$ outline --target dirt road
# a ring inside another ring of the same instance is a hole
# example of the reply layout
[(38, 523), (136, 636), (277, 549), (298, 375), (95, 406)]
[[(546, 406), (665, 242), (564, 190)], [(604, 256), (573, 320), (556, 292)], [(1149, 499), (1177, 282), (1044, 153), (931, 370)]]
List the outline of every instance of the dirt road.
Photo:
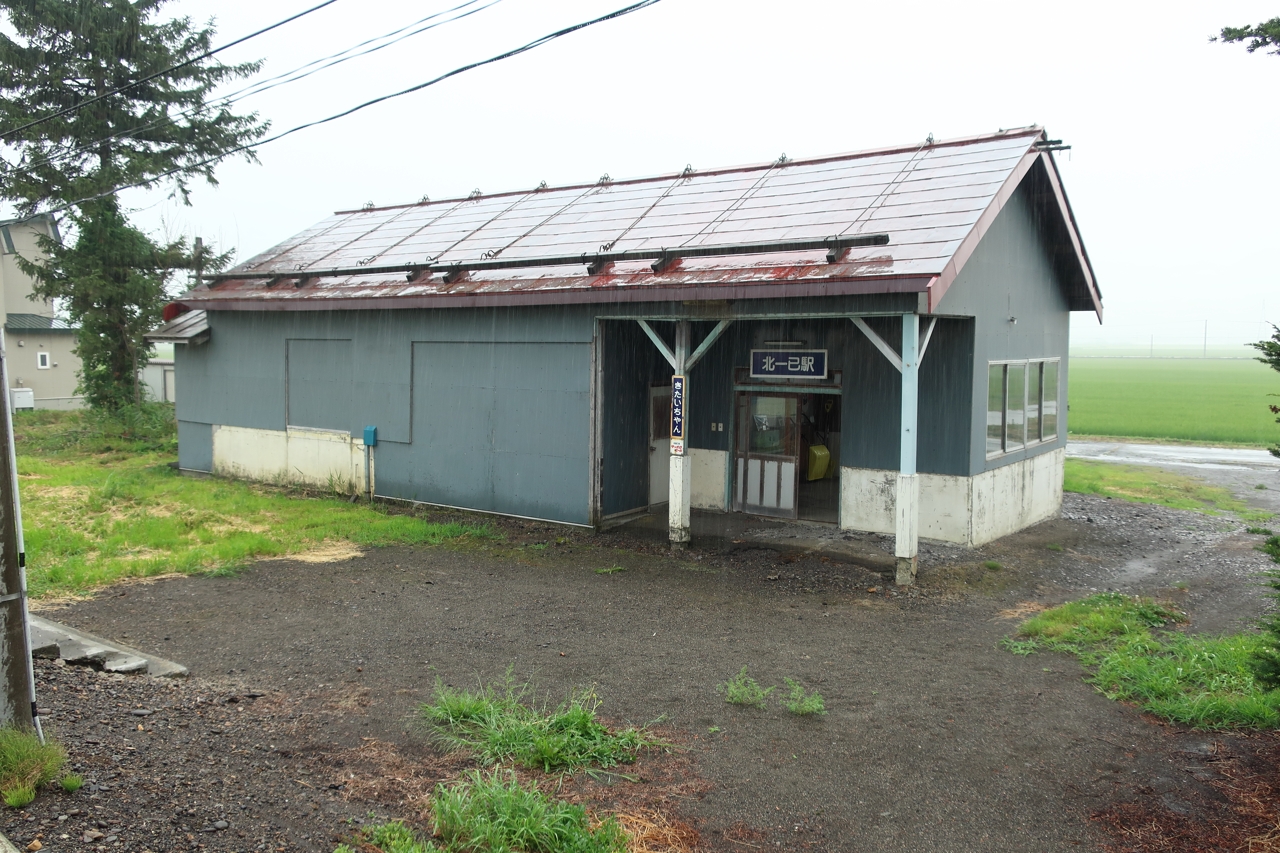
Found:
[[(421, 809), (416, 797), (450, 772), (409, 723), (437, 677), (458, 687), (501, 678), (508, 668), (556, 702), (576, 686), (595, 685), (605, 715), (619, 722), (659, 721), (684, 748), (675, 765), (641, 763), (635, 772), (654, 784), (618, 785), (617, 795), (648, 800), (699, 829), (707, 850), (812, 849), (839, 851), (1047, 851), (1097, 849), (1106, 838), (1089, 817), (1111, 803), (1148, 798), (1195, 816), (1214, 795), (1206, 784), (1217, 738), (1162, 727), (1092, 691), (1075, 660), (1057, 656), (1016, 657), (997, 647), (1029, 603), (1052, 604), (1098, 588), (1150, 592), (1177, 598), (1190, 610), (1197, 630), (1226, 630), (1255, 619), (1262, 605), (1251, 576), (1266, 563), (1234, 520), (1070, 495), (1061, 518), (975, 551), (937, 546), (923, 549), (920, 588), (900, 594), (866, 569), (822, 555), (736, 545), (673, 556), (622, 531), (595, 536), (539, 525), (502, 522), (505, 539), (461, 548), (392, 548), (341, 563), (264, 562), (236, 577), (177, 578), (120, 588), (45, 615), (189, 665), (194, 689), (221, 696), (266, 695), (233, 705), (172, 702), (143, 734), (125, 731), (137, 758), (97, 733), (101, 724), (67, 695), (42, 691), (62, 735), (91, 778), (117, 774), (93, 804), (102, 814), (116, 813), (125, 849), (143, 849), (162, 824), (182, 842), (219, 850), (272, 849), (324, 850), (366, 811), (413, 818)], [(761, 711), (727, 705), (715, 687), (744, 665), (765, 685), (793, 678), (823, 693), (829, 713), (821, 718), (794, 718), (775, 704)], [(244, 836), (194, 827), (217, 809), (155, 793), (178, 759), (187, 766), (214, 766), (216, 805), (243, 800)], [(838, 535), (870, 552), (886, 548), (885, 539)], [(5, 828), (18, 841), (42, 825), (34, 818)], [(118, 705), (128, 706), (133, 682), (110, 681)], [(129, 799), (130, 790), (152, 791), (144, 805)], [(184, 707), (209, 708), (199, 719)]]

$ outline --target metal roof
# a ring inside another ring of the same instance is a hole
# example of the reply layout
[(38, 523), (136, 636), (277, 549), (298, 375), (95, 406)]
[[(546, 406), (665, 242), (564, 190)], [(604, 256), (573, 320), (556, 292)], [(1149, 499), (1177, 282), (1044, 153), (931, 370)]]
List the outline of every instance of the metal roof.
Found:
[(76, 331), (77, 327), (60, 318), (34, 314), (11, 313), (6, 315), (4, 325), (5, 331), (49, 332), (70, 333)]
[(202, 310), (194, 310), (183, 314), (144, 336), (150, 343), (169, 342), (187, 344), (200, 344), (209, 339), (210, 332), (206, 312)]
[[(245, 310), (367, 308), (710, 299), (923, 291), (933, 311), (1009, 196), (1029, 174), (1044, 188), (1038, 196), (1059, 213), (1056, 239), (1068, 249), (1058, 268), (1067, 277), (1071, 309), (1101, 311), (1100, 296), (1042, 128), (1030, 127), (981, 136), (852, 154), (706, 171), (687, 170), (672, 176), (587, 184), (341, 212), (180, 297), (190, 307)], [(870, 245), (824, 250), (836, 238), (859, 238)], [(703, 257), (681, 257), (681, 252), (710, 253)]]

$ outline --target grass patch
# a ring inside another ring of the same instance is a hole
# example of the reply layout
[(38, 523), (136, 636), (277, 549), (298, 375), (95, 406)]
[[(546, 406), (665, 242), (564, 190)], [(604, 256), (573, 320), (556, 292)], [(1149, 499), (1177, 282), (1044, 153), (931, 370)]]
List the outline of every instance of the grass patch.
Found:
[(1263, 527), (1255, 527), (1251, 526), (1246, 528), (1246, 533), (1254, 535), (1270, 536), (1274, 534), (1271, 529)]
[(1022, 623), (1014, 637), (1006, 638), (1001, 645), (1017, 655), (1051, 650), (1073, 654), (1094, 671), (1087, 680), (1110, 699), (1130, 702), (1164, 719), (1201, 729), (1280, 728), (1280, 691), (1265, 690), (1255, 679), (1251, 660), (1267, 641), (1258, 634), (1240, 634), (1222, 637), (1190, 636), (1166, 629), (1184, 618), (1179, 611), (1147, 599), (1104, 593), (1044, 611)]
[(1280, 536), (1271, 535), (1258, 549), (1269, 555), (1275, 562), (1280, 563)]
[(527, 685), (516, 688), (509, 675), (501, 689), (483, 685), (476, 691), (455, 690), (437, 680), (434, 701), (420, 706), (419, 717), (431, 727), (437, 740), (447, 747), (471, 751), (482, 764), (495, 764), (509, 760), (545, 772), (589, 766), (610, 767), (634, 762), (642, 750), (664, 745), (661, 741), (634, 727), (613, 733), (595, 718), (600, 702), (592, 691), (578, 691), (554, 710), (532, 707), (523, 701), (530, 691)]
[(808, 694), (803, 685), (793, 679), (784, 678), (789, 691), (787, 697), (781, 701), (782, 706), (791, 713), (799, 716), (820, 715), (827, 714), (823, 698), (817, 691)]
[(1050, 543), (1046, 545), (1047, 550), (1055, 552), (1062, 552), (1065, 550), (1063, 545), (1056, 543)]
[(126, 577), (146, 577), (165, 573), (232, 572), (261, 557), (280, 557), (312, 550), (326, 543), (342, 543), (360, 548), (399, 544), (436, 544), (466, 536), (489, 535), (486, 528), (454, 523), (434, 523), (418, 515), (381, 505), (351, 504), (343, 499), (254, 483), (186, 477), (166, 464), (172, 457), (163, 437), (137, 430), (132, 444), (116, 446), (113, 438), (92, 437), (90, 426), (100, 423), (90, 413), (36, 411), (15, 416), (20, 491), (23, 507), (29, 585), (32, 595), (88, 591)]
[(627, 571), (624, 567), (615, 565), (615, 566), (600, 568), (595, 570), (595, 573), (599, 575), (609, 575)]
[(42, 744), (34, 731), (3, 727), (0, 731), (0, 796), (8, 806), (15, 808), (24, 807), (34, 800), (39, 787), (56, 778), (66, 760), (65, 749), (51, 739)]
[[(427, 853), (440, 849), (430, 841), (419, 839), (412, 829), (399, 820), (383, 824), (365, 826), (359, 834), (359, 846), (361, 850), (375, 848), (383, 853)], [(356, 853), (356, 849), (346, 844), (340, 844), (333, 853)]]
[(610, 816), (593, 828), (584, 807), (550, 799), (535, 788), (521, 786), (513, 773), (494, 772), (488, 776), (473, 770), (467, 777), (453, 785), (438, 787), (433, 800), (435, 830), (447, 850), (524, 851), (531, 853), (622, 853), (626, 850), (627, 837), (615, 819)]
[[(612, 815), (599, 822), (592, 819), (582, 806), (550, 798), (532, 785), (523, 787), (513, 774), (495, 770), (489, 776), (475, 770), (453, 785), (438, 785), (431, 800), (435, 839), (421, 839), (401, 821), (366, 827), (360, 832), (360, 850), (375, 848), (383, 853), (459, 853), (477, 851), (540, 853), (625, 853), (629, 837)], [(341, 844), (334, 853), (356, 853), (353, 847)]]
[(989, 561), (984, 561), (983, 566), (987, 571), (1000, 571), (1003, 567), (1001, 563), (993, 560), (987, 560)]
[(1168, 472), (1152, 466), (1126, 465), (1069, 458), (1065, 462), (1064, 490), (1074, 492), (1215, 514), (1231, 511), (1247, 521), (1271, 519), (1272, 514), (1251, 509), (1225, 489), (1209, 485), (1198, 479)]
[(724, 693), (727, 703), (751, 707), (764, 708), (768, 696), (776, 687), (762, 688), (748, 673), (748, 667), (744, 665), (737, 674), (718, 686), (717, 691)]
[(66, 793), (74, 793), (83, 787), (84, 781), (81, 775), (72, 773), (68, 773), (59, 779), (59, 783)]
[(1253, 359), (1233, 360), (1078, 358), (1071, 361), (1070, 381), (1071, 399), (1070, 427), (1073, 434), (1235, 443), (1261, 446), (1272, 444), (1277, 440), (1274, 419), (1267, 407), (1268, 395), (1280, 392), (1280, 378), (1268, 366)]

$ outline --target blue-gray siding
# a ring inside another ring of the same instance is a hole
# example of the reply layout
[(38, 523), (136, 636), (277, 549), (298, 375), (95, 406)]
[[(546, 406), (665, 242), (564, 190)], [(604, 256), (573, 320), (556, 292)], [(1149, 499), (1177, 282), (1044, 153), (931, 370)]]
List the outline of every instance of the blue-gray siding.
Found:
[(179, 446), (179, 466), (183, 469), (211, 473), (213, 458), (212, 424), (179, 420), (177, 424), (177, 430)]
[[(1066, 403), (1070, 320), (1066, 291), (1054, 269), (1052, 248), (1045, 234), (1041, 218), (1050, 200), (1041, 196), (1049, 190), (1031, 174), (1007, 202), (937, 309), (941, 313), (973, 316), (974, 348), (971, 384), (970, 455), (969, 474), (976, 474), (1066, 445), (1067, 430)], [(1059, 384), (1059, 439), (987, 460), (986, 453), (987, 364), (991, 361), (1046, 358), (1061, 357)]]

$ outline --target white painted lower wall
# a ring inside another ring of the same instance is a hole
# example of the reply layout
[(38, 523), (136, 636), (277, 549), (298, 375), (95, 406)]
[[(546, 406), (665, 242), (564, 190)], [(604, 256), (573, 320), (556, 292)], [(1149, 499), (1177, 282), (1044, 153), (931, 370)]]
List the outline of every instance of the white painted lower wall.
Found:
[(689, 452), (692, 468), (691, 507), (699, 509), (727, 510), (725, 503), (725, 482), (729, 457), (729, 452), (708, 449), (690, 448)]
[[(919, 474), (919, 537), (970, 546), (980, 545), (1058, 515), (1062, 504), (1064, 449), (1060, 448), (969, 477), (931, 474)], [(894, 535), (897, 471), (841, 467), (841, 527), (851, 530)]]
[(364, 493), (365, 487), (364, 441), (345, 432), (305, 428), (289, 427), (283, 431), (214, 425), (213, 430), (213, 473), (225, 476), (269, 482), (308, 485), (350, 493)]

